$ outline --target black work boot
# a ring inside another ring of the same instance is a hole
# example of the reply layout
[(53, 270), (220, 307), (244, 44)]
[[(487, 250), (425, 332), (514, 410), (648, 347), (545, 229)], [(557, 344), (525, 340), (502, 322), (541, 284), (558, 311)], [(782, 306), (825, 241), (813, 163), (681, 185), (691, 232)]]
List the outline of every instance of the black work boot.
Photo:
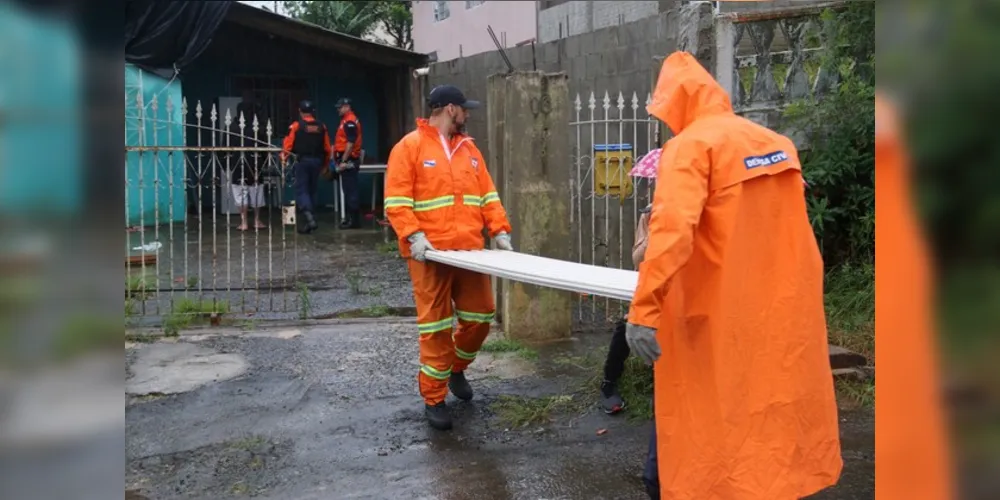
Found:
[(441, 402), (435, 405), (425, 404), (425, 415), (431, 427), (435, 429), (444, 431), (452, 429), (452, 419), (445, 402)]
[(362, 228), (362, 220), (360, 212), (356, 210), (351, 216), (350, 224), (349, 229), (358, 229)]
[(339, 226), (340, 229), (349, 229), (353, 226), (352, 214), (347, 214), (341, 221), (340, 225)]
[(314, 216), (311, 211), (303, 211), (303, 216), (305, 220), (306, 224), (306, 229), (311, 232), (317, 229), (318, 225), (316, 221)]
[(472, 399), (474, 394), (472, 389), (463, 372), (453, 372), (450, 377), (448, 385), (451, 392), (461, 400), (468, 401)]

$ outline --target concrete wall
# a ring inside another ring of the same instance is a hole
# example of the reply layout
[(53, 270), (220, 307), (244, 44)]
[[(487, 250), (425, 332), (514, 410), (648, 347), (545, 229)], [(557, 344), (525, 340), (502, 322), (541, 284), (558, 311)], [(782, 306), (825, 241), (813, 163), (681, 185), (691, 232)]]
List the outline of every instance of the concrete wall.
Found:
[(807, 6), (811, 4), (817, 4), (830, 3), (830, 0), (769, 0), (767, 1), (724, 1), (720, 2), (719, 9), (719, 13), (761, 13)]
[[(569, 1), (538, 12), (538, 42), (544, 43), (568, 37), (587, 33), (607, 27), (630, 23), (659, 14), (661, 1)], [(541, 10), (543, 2), (535, 2)]]
[[(675, 12), (668, 12), (623, 25), (610, 27), (544, 44), (508, 49), (506, 53), (516, 70), (534, 70), (549, 72), (566, 72), (569, 77), (569, 88), (571, 99), (580, 94), (585, 106), (588, 95), (592, 90), (602, 96), (606, 90), (615, 94), (619, 91), (625, 92), (630, 100), (632, 91), (640, 96), (641, 105), (645, 105), (645, 98), (651, 89), (653, 56), (671, 53), (678, 45), (680, 16)], [(469, 98), (486, 102), (487, 76), (507, 71), (499, 52), (494, 51), (431, 65), (428, 77), (429, 87), (447, 83), (459, 86)], [(489, 149), (485, 110), (478, 110), (470, 118), (467, 129), (475, 137), (480, 148)]]
[(430, 54), (436, 51), (438, 61), (447, 61), (463, 56), (469, 56), (495, 50), (495, 46), (487, 30), (488, 25), (492, 27), (499, 41), (506, 47), (511, 47), (535, 38), (536, 11), (535, 2), (517, 1), (489, 1), (467, 8), (467, 3), (463, 1), (448, 1), (450, 16), (442, 21), (435, 21), (434, 12), (435, 1), (424, 1), (416, 2), (412, 5), (414, 50), (419, 53)]

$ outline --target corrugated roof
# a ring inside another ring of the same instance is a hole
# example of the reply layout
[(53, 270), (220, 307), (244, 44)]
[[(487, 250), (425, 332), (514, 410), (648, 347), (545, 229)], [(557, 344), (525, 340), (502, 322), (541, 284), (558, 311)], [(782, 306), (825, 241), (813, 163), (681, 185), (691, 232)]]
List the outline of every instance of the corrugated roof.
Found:
[(226, 17), (226, 21), (323, 49), (343, 53), (351, 57), (365, 60), (370, 63), (390, 67), (397, 66), (422, 67), (427, 64), (427, 55), (418, 53), (363, 39), (334, 31), (239, 2), (234, 1)]

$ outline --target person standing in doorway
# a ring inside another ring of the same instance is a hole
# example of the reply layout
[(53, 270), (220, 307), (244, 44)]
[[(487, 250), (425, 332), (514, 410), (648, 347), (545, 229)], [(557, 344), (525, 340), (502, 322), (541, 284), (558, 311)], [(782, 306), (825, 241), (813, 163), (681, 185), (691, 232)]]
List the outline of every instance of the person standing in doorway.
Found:
[(362, 133), (361, 125), (353, 111), (351, 100), (345, 97), (338, 100), (337, 105), (341, 120), (335, 134), (334, 147), (334, 159), (345, 198), (346, 213), (342, 216), (341, 229), (356, 229), (361, 227), (359, 192), (358, 181), (361, 157)]
[[(491, 236), (499, 250), (511, 251), (511, 227), (481, 152), (463, 130), (469, 110), (479, 107), (479, 102), (468, 100), (455, 86), (446, 85), (433, 88), (429, 97), (431, 118), (418, 120), (416, 130), (406, 135), (391, 151), (388, 164), (385, 197), (386, 214), (399, 239), (400, 254), (407, 259), (417, 309), (421, 367), (418, 373), (419, 388), (425, 403), (425, 416), (434, 429), (449, 430), (453, 421), (444, 400), (449, 390), (459, 399), (471, 400), (473, 391), (463, 372), (472, 363), (489, 332), (495, 312), (495, 305), (489, 276), (428, 261), (425, 254), (430, 250), (481, 250), (485, 247), (484, 230)], [(453, 320), (457, 317), (458, 328), (453, 336)]]
[[(231, 188), (235, 205), (240, 210), (241, 222), (237, 229), (244, 232), (250, 228), (248, 218), (250, 209), (254, 209), (254, 228), (261, 229), (266, 227), (261, 220), (261, 210), (266, 206), (264, 188), (261, 182), (261, 171), (264, 157), (259, 151), (238, 155), (230, 155), (236, 164), (231, 177)], [(252, 129), (255, 118), (260, 125), (266, 122), (263, 107), (256, 99), (253, 90), (246, 87), (242, 93), (242, 98), (236, 109), (236, 114), (230, 126), (230, 136), (227, 143), (232, 146), (255, 147), (259, 145)], [(240, 123), (244, 123), (244, 127), (240, 128)]]
[(296, 210), (303, 219), (299, 225), (298, 232), (305, 234), (310, 233), (318, 228), (315, 216), (316, 200), (320, 170), (330, 162), (332, 150), (326, 125), (316, 119), (314, 107), (311, 101), (305, 100), (299, 103), (299, 119), (290, 125), (288, 134), (284, 140), (281, 156), (282, 164), (286, 165), (288, 156), (292, 153), (295, 157), (293, 168)]

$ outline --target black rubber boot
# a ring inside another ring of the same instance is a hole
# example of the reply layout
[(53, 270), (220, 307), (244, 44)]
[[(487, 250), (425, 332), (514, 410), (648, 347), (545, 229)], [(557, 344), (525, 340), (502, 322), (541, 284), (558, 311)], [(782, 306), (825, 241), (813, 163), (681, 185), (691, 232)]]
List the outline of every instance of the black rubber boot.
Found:
[(341, 222), (339, 226), (340, 229), (350, 229), (353, 223), (352, 221), (352, 217), (351, 215), (347, 215)]
[(354, 212), (351, 216), (349, 228), (352, 229), (362, 229), (362, 220), (360, 212)]
[(449, 379), (449, 388), (452, 393), (461, 400), (468, 401), (472, 399), (474, 394), (472, 389), (463, 372), (453, 372)]
[(304, 211), (302, 214), (305, 220), (306, 224), (306, 229), (310, 232), (314, 231), (319, 227), (312, 212), (308, 211)]
[(425, 415), (430, 426), (435, 429), (444, 431), (452, 429), (452, 418), (445, 403), (442, 402), (435, 405), (425, 405)]

